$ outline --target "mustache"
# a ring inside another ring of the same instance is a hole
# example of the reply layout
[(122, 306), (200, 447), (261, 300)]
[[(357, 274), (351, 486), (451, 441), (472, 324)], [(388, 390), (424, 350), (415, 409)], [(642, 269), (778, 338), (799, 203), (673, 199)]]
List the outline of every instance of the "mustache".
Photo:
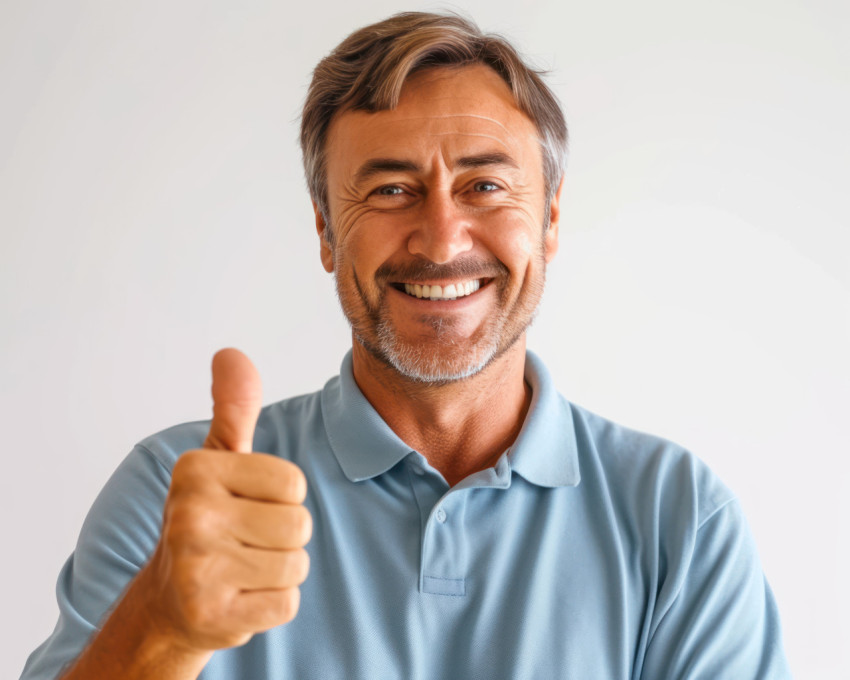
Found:
[(375, 273), (375, 279), (379, 282), (405, 282), (412, 283), (429, 280), (440, 279), (467, 279), (496, 278), (508, 275), (508, 268), (498, 260), (484, 260), (474, 257), (466, 257), (444, 264), (439, 264), (424, 260), (401, 264), (393, 264), (387, 263), (379, 267)]

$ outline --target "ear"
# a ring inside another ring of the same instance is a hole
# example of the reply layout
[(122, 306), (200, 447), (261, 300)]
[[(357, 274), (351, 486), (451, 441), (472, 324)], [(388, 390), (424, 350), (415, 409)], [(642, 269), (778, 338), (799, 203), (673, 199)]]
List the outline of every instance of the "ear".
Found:
[(551, 262), (558, 250), (559, 221), (560, 215), (560, 200), (562, 191), (564, 184), (564, 178), (562, 177), (559, 185), (550, 203), (549, 212), (549, 226), (544, 236), (544, 250), (545, 260), (547, 264)]
[(333, 253), (329, 241), (329, 232), (324, 218), (315, 201), (312, 201), (312, 204), (315, 216), (316, 229), (320, 240), (320, 256), (323, 267), (329, 273), (333, 272), (334, 267), (333, 262)]

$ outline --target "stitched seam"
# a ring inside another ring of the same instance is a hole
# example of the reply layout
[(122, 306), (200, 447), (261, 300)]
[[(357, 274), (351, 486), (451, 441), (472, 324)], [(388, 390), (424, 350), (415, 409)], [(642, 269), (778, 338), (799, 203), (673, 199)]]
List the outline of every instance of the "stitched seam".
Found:
[(156, 454), (143, 444), (137, 444), (136, 448), (145, 453), (151, 458), (153, 459), (164, 475), (164, 478), (170, 482), (172, 475), (172, 471)]

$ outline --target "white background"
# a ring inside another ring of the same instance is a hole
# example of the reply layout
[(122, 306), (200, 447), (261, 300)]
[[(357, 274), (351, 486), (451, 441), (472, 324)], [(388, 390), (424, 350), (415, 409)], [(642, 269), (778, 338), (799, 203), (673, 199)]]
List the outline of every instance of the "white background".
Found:
[[(677, 440), (701, 456), (741, 498), (781, 611), (786, 647), (796, 678), (850, 678), (850, 529), (847, 411), (850, 406), (850, 251), (848, 247), (850, 164), (850, 21), (844, 0), (718, 0), (711, 2), (604, 0), (515, 3), (472, 0), (462, 5), (485, 29), (506, 33), (537, 65), (552, 70), (549, 81), (565, 105), (571, 137), (560, 254), (550, 268), (547, 294), (528, 344), (546, 360), (565, 396), (616, 421)], [(17, 677), (30, 650), (49, 634), (56, 618), (53, 585), (94, 495), (135, 441), (166, 426), (209, 416), (209, 358), (218, 347), (236, 345), (252, 356), (264, 378), (266, 402), (319, 388), (334, 373), (350, 340), (328, 277), (322, 270), (297, 147), (297, 120), (312, 66), (350, 31), (401, 9), (438, 7), (381, 2), (59, 1), (0, 0), (0, 435), (4, 444), (0, 494), (3, 547), (0, 677)]]

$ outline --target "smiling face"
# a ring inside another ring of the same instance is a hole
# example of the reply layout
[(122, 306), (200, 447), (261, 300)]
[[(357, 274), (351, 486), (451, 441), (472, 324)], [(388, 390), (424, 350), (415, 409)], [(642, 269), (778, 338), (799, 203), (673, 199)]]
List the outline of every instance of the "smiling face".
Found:
[[(516, 107), (508, 87), (490, 67), (478, 65), (459, 68), (438, 68), (415, 74), (405, 84), (397, 108), (380, 112), (347, 111), (334, 118), (327, 137), (327, 173), (331, 243), (322, 239), (322, 260), (327, 271), (334, 271), (340, 300), (356, 339), (369, 355), (396, 369), (403, 377), (420, 382), (445, 382), (472, 376), (515, 345), (530, 324), (544, 288), (545, 266), (557, 249), (558, 195), (552, 199), (547, 220), (542, 160), (537, 130), (531, 120)], [(322, 234), (326, 226), (317, 212), (317, 227)]]

